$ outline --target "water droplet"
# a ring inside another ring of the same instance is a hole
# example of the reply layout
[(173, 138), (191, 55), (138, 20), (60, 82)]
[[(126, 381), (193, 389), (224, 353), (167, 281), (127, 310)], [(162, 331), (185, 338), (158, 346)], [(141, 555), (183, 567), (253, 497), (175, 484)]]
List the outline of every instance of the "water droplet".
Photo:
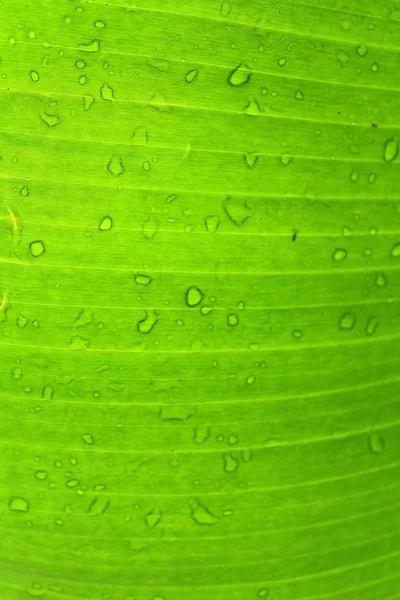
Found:
[(29, 321), (28, 318), (23, 315), (19, 315), (17, 318), (16, 322), (18, 327), (21, 328), (25, 328)]
[(250, 152), (252, 153), (246, 153), (244, 154), (244, 158), (249, 168), (254, 168), (259, 157), (259, 154), (255, 152)]
[(346, 66), (349, 60), (349, 57), (348, 53), (342, 50), (338, 52), (337, 52), (336, 56), (342, 67)]
[(354, 169), (351, 173), (350, 178), (350, 179), (353, 183), (357, 183), (357, 182), (359, 179), (359, 175), (358, 171)]
[(146, 162), (143, 162), (142, 166), (143, 170), (148, 171), (149, 171), (151, 167), (149, 162), (148, 161), (144, 161)]
[(56, 518), (55, 523), (58, 527), (60, 527), (64, 526), (65, 523), (64, 522), (62, 519), (57, 519)]
[(137, 273), (134, 275), (134, 279), (136, 283), (140, 285), (147, 286), (152, 282), (152, 277), (144, 274)]
[(185, 79), (187, 83), (191, 83), (197, 78), (198, 74), (199, 73), (197, 69), (193, 69), (186, 74)]
[(137, 126), (133, 131), (131, 138), (133, 144), (138, 145), (146, 145), (148, 142), (148, 132), (146, 128), (142, 126)]
[(301, 90), (297, 90), (295, 95), (295, 99), (300, 100), (298, 101), (302, 101), (304, 99), (304, 95), (302, 91)]
[(94, 26), (97, 28), (102, 29), (106, 27), (106, 25), (103, 21), (99, 20), (97, 20), (94, 22)]
[(25, 197), (29, 196), (29, 188), (27, 186), (23, 186), (25, 187), (21, 188), (20, 193), (23, 197)]
[(95, 39), (90, 42), (86, 44), (84, 43), (78, 45), (78, 50), (88, 52), (95, 52), (100, 51), (100, 41), (96, 39)]
[(48, 475), (47, 471), (43, 470), (37, 470), (35, 473), (35, 478), (41, 481), (47, 479)]
[(107, 498), (103, 497), (101, 498), (95, 498), (90, 504), (87, 512), (92, 516), (99, 516), (105, 513), (108, 509), (110, 505), (110, 500)]
[(40, 79), (40, 77), (37, 71), (32, 70), (30, 73), (30, 76), (33, 82), (38, 82)]
[(159, 223), (155, 215), (153, 213), (143, 221), (142, 228), (142, 233), (145, 238), (149, 240), (151, 240), (157, 233), (159, 229)]
[(351, 330), (354, 328), (356, 321), (356, 317), (357, 316), (352, 313), (345, 313), (340, 317), (339, 322), (339, 328), (345, 330)]
[(379, 323), (378, 319), (375, 317), (370, 317), (368, 320), (365, 331), (366, 335), (370, 336), (374, 335), (378, 327)]
[(280, 156), (280, 160), (283, 165), (286, 166), (290, 164), (292, 162), (293, 158), (290, 154), (286, 153), (285, 153)]
[(399, 258), (400, 256), (400, 242), (393, 247), (391, 252), (391, 256), (395, 258)]
[(157, 525), (159, 524), (162, 519), (162, 513), (160, 509), (156, 508), (151, 511), (145, 515), (144, 519), (147, 526), (152, 529)]
[(198, 501), (191, 507), (193, 521), (199, 525), (206, 525), (210, 526), (215, 524), (218, 522), (218, 518), (204, 505)]
[(213, 312), (213, 308), (210, 306), (205, 305), (201, 307), (201, 314), (205, 316), (211, 314), (209, 313)]
[(122, 158), (117, 156), (113, 156), (110, 160), (107, 166), (107, 170), (115, 177), (117, 177), (121, 175), (125, 172), (125, 169), (122, 162)]
[(22, 512), (28, 512), (30, 507), (29, 503), (26, 499), (18, 497), (14, 497), (10, 499), (9, 504), (9, 509), (13, 511)]
[(80, 311), (76, 318), (74, 322), (74, 325), (76, 328), (83, 327), (93, 322), (93, 313), (86, 309), (82, 309), (84, 310)]
[(268, 588), (261, 588), (258, 592), (258, 596), (264, 600), (269, 600), (270, 593), (270, 589)]
[(279, 66), (283, 67), (285, 66), (287, 61), (286, 62), (286, 58), (283, 57), (278, 60), (278, 62)]
[(86, 63), (85, 61), (80, 59), (75, 62), (75, 66), (79, 69), (82, 69), (86, 67)]
[(239, 465), (238, 461), (233, 456), (229, 454), (225, 454), (223, 458), (224, 460), (224, 471), (228, 473), (232, 473), (236, 471), (238, 469)]
[(377, 174), (375, 173), (370, 173), (368, 179), (369, 184), (373, 184), (375, 183), (377, 178)]
[(252, 450), (251, 448), (247, 448), (243, 450), (242, 449), (241, 454), (242, 458), (244, 462), (249, 462), (252, 458), (253, 455)]
[(208, 439), (209, 439), (211, 432), (210, 426), (206, 425), (197, 425), (194, 429), (194, 436), (193, 438), (196, 444), (202, 444)]
[(87, 82), (87, 77), (84, 75), (83, 75), (79, 77), (78, 81), (80, 85), (85, 85)]
[(30, 249), (32, 256), (37, 257), (41, 256), (45, 251), (45, 247), (43, 241), (39, 240), (30, 243)]
[(239, 318), (237, 314), (233, 313), (227, 316), (227, 322), (229, 326), (234, 327), (238, 325), (239, 323)]
[(230, 197), (228, 197), (223, 201), (222, 205), (225, 212), (229, 219), (233, 223), (237, 226), (241, 226), (249, 219), (251, 214), (251, 210), (246, 200), (244, 201), (240, 200), (236, 200)]
[(42, 398), (45, 400), (52, 400), (54, 394), (54, 390), (52, 386), (48, 385), (47, 385), (42, 388)]
[(231, 73), (228, 79), (228, 81), (232, 86), (236, 87), (242, 85), (246, 83), (250, 80), (252, 74), (250, 68), (242, 63), (240, 63)]
[(214, 233), (218, 230), (220, 222), (220, 219), (218, 215), (210, 215), (205, 218), (205, 226), (208, 232), (213, 233)]
[(90, 445), (94, 444), (94, 440), (91, 434), (89, 433), (85, 433), (81, 435), (81, 439), (84, 440), (82, 441), (88, 445)]
[(231, 5), (229, 1), (228, 0), (224, 0), (221, 4), (220, 8), (220, 12), (221, 16), (225, 18), (230, 14), (231, 10)]
[(382, 436), (379, 432), (373, 432), (369, 437), (369, 446), (371, 453), (376, 454), (380, 454), (384, 452), (385, 448), (385, 444), (384, 440)]
[(368, 48), (366, 44), (365, 43), (361, 43), (357, 48), (357, 53), (360, 57), (364, 58), (366, 56), (368, 52)]
[(238, 443), (238, 439), (236, 435), (233, 434), (228, 436), (228, 440), (227, 440), (229, 445), (236, 445)]
[(86, 349), (89, 345), (89, 341), (85, 339), (78, 335), (75, 335), (70, 339), (69, 348), (75, 350), (79, 350)]
[(196, 286), (192, 286), (187, 289), (186, 294), (186, 302), (188, 306), (193, 307), (199, 305), (202, 301), (204, 297), (204, 296), (203, 292)]
[(339, 248), (335, 250), (332, 257), (334, 261), (342, 261), (346, 259), (347, 257), (347, 250), (346, 250), (342, 248)]
[(174, 107), (169, 104), (168, 100), (165, 95), (160, 92), (156, 92), (152, 97), (151, 100), (151, 104), (152, 108), (162, 113), (169, 113), (173, 112), (174, 108)]
[(387, 280), (384, 274), (385, 273), (379, 273), (376, 275), (375, 284), (379, 287), (385, 287), (387, 284)]
[(137, 329), (140, 333), (145, 334), (149, 334), (154, 328), (158, 321), (158, 317), (155, 311), (149, 312), (145, 310), (145, 315), (144, 319), (138, 321), (137, 325)]
[(106, 83), (100, 88), (100, 94), (102, 99), (108, 101), (112, 101), (114, 98), (114, 92), (112, 88)]
[(22, 378), (22, 369), (19, 367), (14, 367), (16, 368), (12, 369), (12, 375), (13, 379), (18, 380)]
[(86, 95), (82, 97), (84, 104), (84, 110), (88, 112), (91, 106), (95, 101), (95, 98), (91, 95)]
[(249, 101), (247, 105), (245, 106), (244, 110), (245, 114), (249, 115), (250, 116), (257, 116), (263, 113), (264, 112), (257, 100), (257, 99), (253, 97)]
[(373, 63), (371, 67), (371, 70), (374, 72), (378, 72), (379, 70), (379, 65), (377, 63)]
[(246, 377), (246, 383), (249, 385), (251, 385), (255, 383), (256, 379), (257, 378), (253, 375)]
[(39, 116), (42, 121), (50, 128), (52, 128), (58, 125), (61, 121), (61, 120), (57, 115), (53, 115), (48, 113), (44, 111), (42, 111)]
[(104, 231), (112, 229), (113, 223), (112, 217), (108, 216), (105, 216), (101, 221), (99, 226), (99, 230)]
[(384, 160), (388, 162), (390, 162), (394, 160), (398, 155), (399, 149), (398, 140), (396, 139), (390, 139), (386, 141), (384, 149)]

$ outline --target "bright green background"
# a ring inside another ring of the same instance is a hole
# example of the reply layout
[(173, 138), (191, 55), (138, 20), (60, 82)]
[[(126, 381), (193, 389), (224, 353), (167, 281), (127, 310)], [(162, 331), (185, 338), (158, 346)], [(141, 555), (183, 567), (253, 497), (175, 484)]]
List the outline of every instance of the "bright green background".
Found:
[(0, 391), (0, 600), (39, 598), (65, 600), (386, 600), (400, 598), (399, 474), (400, 212), (398, 133), (400, 106), (400, 2), (367, 0), (153, 0), (109, 2), (62, 0), (1, 0), (0, 5)]

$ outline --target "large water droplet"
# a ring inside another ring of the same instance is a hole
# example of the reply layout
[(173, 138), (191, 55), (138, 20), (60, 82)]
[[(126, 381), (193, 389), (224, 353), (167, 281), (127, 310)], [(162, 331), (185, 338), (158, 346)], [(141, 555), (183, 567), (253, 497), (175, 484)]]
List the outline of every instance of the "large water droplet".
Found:
[(250, 80), (252, 73), (250, 68), (242, 63), (240, 63), (231, 73), (228, 80), (231, 85), (235, 87), (242, 85), (246, 83)]

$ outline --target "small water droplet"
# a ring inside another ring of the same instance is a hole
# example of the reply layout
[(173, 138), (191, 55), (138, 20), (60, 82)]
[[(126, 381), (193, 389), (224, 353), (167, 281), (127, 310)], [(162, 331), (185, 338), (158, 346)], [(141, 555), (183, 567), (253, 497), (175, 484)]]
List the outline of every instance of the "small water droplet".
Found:
[(253, 375), (246, 377), (246, 383), (249, 385), (251, 385), (255, 383), (256, 379), (257, 378)]
[(67, 488), (75, 488), (79, 486), (80, 485), (80, 481), (78, 479), (74, 478), (73, 479), (67, 480), (65, 484)]
[(385, 444), (384, 440), (382, 436), (379, 432), (373, 432), (369, 437), (369, 448), (372, 454), (380, 454), (384, 452), (385, 448)]
[(351, 173), (350, 178), (350, 179), (353, 183), (357, 183), (359, 179), (359, 175), (358, 171), (354, 169)]
[(191, 83), (197, 78), (198, 74), (199, 73), (197, 69), (193, 69), (186, 74), (185, 79), (187, 83)]
[(354, 328), (356, 321), (356, 316), (355, 314), (346, 312), (340, 317), (339, 322), (339, 328), (345, 330), (351, 330)]
[(379, 70), (379, 65), (377, 63), (373, 63), (371, 67), (371, 70), (374, 72), (378, 72)]
[(30, 76), (33, 82), (38, 82), (40, 79), (40, 77), (37, 71), (32, 70), (30, 73)]
[(25, 197), (29, 196), (29, 188), (26, 186), (25, 186), (21, 188), (20, 193), (23, 197)]
[(349, 60), (349, 56), (348, 53), (342, 50), (338, 52), (337, 52), (336, 56), (342, 67), (345, 67), (347, 64)]
[(396, 139), (390, 139), (386, 141), (384, 149), (384, 160), (388, 162), (390, 162), (394, 160), (398, 155), (399, 149), (398, 140)]
[(228, 0), (224, 0), (221, 4), (220, 8), (220, 12), (221, 16), (225, 18), (230, 14), (231, 10), (231, 5), (229, 1)]
[(43, 470), (37, 470), (35, 473), (35, 478), (41, 481), (47, 479), (48, 475), (47, 471)]
[(99, 226), (99, 230), (104, 231), (112, 229), (113, 223), (112, 217), (108, 216), (105, 216), (101, 221)]
[(196, 286), (192, 286), (187, 289), (186, 294), (186, 302), (188, 306), (193, 307), (199, 305), (202, 301), (204, 297), (204, 296), (203, 292)]
[(347, 257), (347, 250), (346, 250), (342, 248), (337, 248), (334, 252), (332, 258), (336, 261), (342, 261), (346, 259)]
[(257, 116), (263, 113), (264, 112), (260, 105), (255, 97), (254, 97), (249, 100), (248, 104), (244, 107), (244, 111), (246, 115), (253, 116)]
[(385, 287), (387, 284), (387, 280), (384, 274), (385, 273), (379, 273), (376, 275), (375, 284), (379, 287)]
[(281, 163), (285, 166), (289, 165), (292, 161), (293, 159), (292, 155), (288, 154), (289, 153), (285, 153), (281, 155), (280, 158)]
[(138, 145), (146, 145), (148, 142), (148, 132), (146, 128), (142, 126), (138, 126), (133, 130), (131, 138), (133, 144)]
[(147, 286), (152, 282), (152, 277), (144, 274), (137, 273), (135, 274), (134, 275), (134, 279), (136, 283), (140, 285)]
[(199, 525), (205, 525), (212, 526), (218, 522), (218, 518), (204, 505), (198, 501), (191, 507), (193, 521)]
[(207, 440), (209, 439), (211, 432), (211, 428), (207, 425), (197, 425), (194, 429), (194, 435), (193, 440), (198, 444), (202, 444)]
[(29, 503), (26, 499), (19, 497), (14, 497), (10, 499), (9, 504), (9, 509), (13, 511), (20, 512), (28, 512), (30, 507)]
[(99, 516), (106, 513), (110, 505), (110, 500), (107, 498), (104, 497), (100, 498), (95, 498), (90, 504), (87, 512), (92, 516)]
[(102, 29), (106, 27), (106, 25), (103, 21), (99, 20), (97, 20), (94, 22), (94, 26), (99, 29)]
[(145, 515), (144, 519), (147, 526), (152, 529), (157, 525), (159, 524), (162, 519), (162, 513), (160, 509), (156, 508), (154, 508), (154, 509)]
[(231, 73), (228, 79), (228, 81), (232, 86), (236, 87), (247, 83), (250, 79), (252, 74), (250, 69), (246, 64), (240, 63)]
[(251, 214), (251, 210), (246, 200), (236, 200), (230, 197), (227, 197), (222, 204), (224, 210), (229, 219), (233, 223), (237, 226), (243, 226), (245, 222), (249, 219)]
[(41, 256), (45, 251), (45, 247), (43, 241), (39, 240), (37, 240), (30, 243), (30, 249), (32, 256), (37, 257)]
[(70, 339), (69, 348), (75, 350), (81, 350), (86, 349), (89, 345), (89, 341), (78, 335), (75, 335)]
[(95, 102), (95, 98), (91, 95), (86, 95), (82, 97), (84, 104), (84, 109), (85, 111), (89, 111), (91, 106)]
[(149, 334), (153, 329), (159, 320), (156, 312), (154, 311), (151, 312), (145, 311), (145, 317), (141, 320), (138, 321), (137, 325), (137, 329), (140, 333), (145, 334)]
[(142, 233), (145, 238), (149, 240), (151, 240), (157, 233), (159, 229), (159, 222), (154, 214), (153, 213), (143, 221), (142, 228)]
[(379, 320), (375, 317), (370, 317), (368, 320), (365, 331), (366, 335), (370, 336), (374, 335), (379, 325)]
[(259, 155), (257, 152), (250, 152), (244, 154), (244, 158), (249, 168), (253, 169), (258, 161)]
[(368, 52), (368, 48), (366, 44), (365, 43), (361, 43), (357, 48), (357, 53), (360, 57), (364, 58), (367, 54)]
[(108, 101), (112, 101), (114, 98), (114, 91), (106, 82), (100, 89), (100, 94), (102, 99)]
[(232, 313), (227, 316), (227, 324), (232, 327), (234, 327), (238, 325), (239, 323), (239, 318), (237, 314), (233, 313)]
[(58, 125), (61, 121), (61, 120), (57, 115), (53, 115), (48, 113), (44, 111), (41, 111), (39, 115), (41, 120), (50, 128), (52, 128)]
[(125, 171), (125, 169), (122, 162), (122, 158), (117, 156), (113, 156), (110, 160), (107, 166), (107, 170), (115, 177), (121, 176)]
[(278, 60), (278, 62), (279, 66), (283, 67), (285, 66), (287, 61), (286, 58), (283, 57)]
[(85, 61), (80, 59), (75, 62), (75, 66), (79, 69), (82, 69), (86, 67), (86, 63)]
[(302, 91), (301, 90), (297, 90), (295, 95), (295, 99), (300, 100), (298, 101), (302, 101), (304, 99), (304, 95)]
[(229, 454), (225, 454), (223, 458), (224, 460), (224, 471), (228, 473), (232, 473), (236, 471), (238, 469), (239, 465), (238, 461), (233, 456)]
[(212, 313), (213, 312), (213, 308), (210, 306), (205, 305), (201, 307), (201, 314), (205, 316), (206, 316)]
[(205, 218), (205, 226), (208, 232), (213, 233), (214, 233), (218, 230), (220, 222), (220, 219), (218, 215), (210, 215)]
[(48, 385), (47, 385), (42, 388), (42, 398), (45, 400), (52, 400), (54, 394), (54, 390), (52, 386)]
[(100, 51), (100, 41), (96, 39), (95, 39), (90, 42), (85, 44), (85, 43), (78, 45), (78, 50), (88, 52), (95, 52)]
[(19, 367), (14, 367), (16, 368), (12, 369), (12, 375), (13, 379), (18, 380), (22, 378), (22, 369)]
[(94, 440), (91, 434), (89, 433), (83, 433), (81, 436), (81, 438), (85, 444), (90, 445), (94, 444)]
[(23, 315), (19, 315), (17, 318), (16, 322), (18, 327), (23, 329), (24, 328), (25, 328), (29, 321), (29, 319)]
[(85, 85), (87, 82), (87, 77), (84, 75), (83, 75), (79, 77), (78, 81), (80, 85)]
[(391, 256), (395, 258), (399, 258), (400, 256), (400, 242), (399, 242), (392, 248), (391, 252)]

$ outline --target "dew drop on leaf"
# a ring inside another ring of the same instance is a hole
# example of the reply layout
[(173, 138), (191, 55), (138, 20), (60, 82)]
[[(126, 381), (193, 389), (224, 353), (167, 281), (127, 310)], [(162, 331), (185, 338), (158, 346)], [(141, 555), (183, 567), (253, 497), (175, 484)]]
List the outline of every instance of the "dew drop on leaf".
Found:
[(102, 231), (110, 230), (112, 228), (113, 224), (113, 222), (112, 217), (108, 216), (104, 216), (99, 225), (99, 229)]
[(107, 170), (115, 177), (118, 177), (122, 175), (125, 171), (125, 169), (122, 162), (122, 158), (117, 156), (113, 156), (110, 160), (107, 166)]
[(158, 321), (158, 317), (155, 311), (145, 311), (145, 317), (137, 322), (137, 329), (140, 333), (145, 334), (149, 334), (154, 328)]
[(386, 162), (390, 162), (394, 160), (398, 155), (399, 149), (399, 144), (397, 139), (390, 139), (386, 141), (384, 148), (384, 159)]
[(162, 513), (160, 509), (156, 508), (154, 508), (154, 509), (145, 515), (144, 519), (147, 526), (151, 529), (152, 529), (158, 525), (162, 519)]
[(259, 154), (255, 152), (249, 152), (244, 154), (244, 158), (246, 163), (249, 168), (253, 169), (255, 166), (258, 160), (259, 156)]
[(374, 432), (370, 435), (369, 440), (369, 448), (372, 454), (380, 454), (384, 452), (385, 448), (385, 444), (384, 440), (382, 436), (379, 432)]
[(237, 460), (233, 456), (229, 454), (225, 454), (223, 458), (224, 462), (224, 471), (228, 473), (232, 473), (238, 470), (239, 464)]
[(230, 73), (228, 80), (231, 85), (235, 87), (245, 84), (250, 80), (252, 74), (251, 70), (246, 64), (241, 63)]
[(204, 296), (203, 292), (196, 286), (192, 286), (187, 289), (186, 294), (186, 302), (188, 306), (193, 307), (199, 305), (202, 301), (204, 297)]
[(152, 282), (152, 277), (144, 274), (137, 273), (135, 274), (134, 275), (134, 279), (136, 283), (140, 285), (147, 286)]
[(220, 219), (218, 215), (210, 215), (205, 218), (205, 226), (208, 232), (213, 233), (214, 233), (218, 230), (220, 222)]
[(334, 252), (332, 257), (333, 259), (334, 260), (338, 262), (345, 260), (347, 257), (347, 250), (342, 248), (337, 248)]
[(33, 82), (38, 82), (40, 79), (40, 77), (37, 71), (32, 70), (30, 73), (30, 76)]
[(29, 502), (24, 498), (18, 497), (14, 497), (10, 499), (9, 504), (9, 508), (11, 511), (22, 512), (28, 512), (30, 507)]
[(391, 252), (391, 256), (394, 258), (399, 258), (400, 256), (400, 242), (399, 242), (392, 248)]
[(100, 95), (103, 100), (110, 101), (114, 99), (114, 90), (106, 83), (105, 82), (100, 89)]
[(339, 328), (345, 330), (351, 330), (354, 328), (356, 321), (356, 316), (355, 314), (346, 312), (340, 317), (339, 322)]
[(89, 433), (84, 433), (80, 436), (82, 440), (85, 444), (90, 445), (94, 444), (94, 440), (91, 434)]
[(142, 126), (137, 126), (133, 131), (131, 137), (132, 143), (138, 145), (146, 145), (148, 142), (148, 132), (146, 128)]
[(237, 314), (233, 313), (228, 315), (227, 320), (228, 325), (232, 327), (236, 327), (239, 323), (239, 318)]
[(45, 400), (51, 400), (53, 397), (54, 393), (54, 389), (52, 386), (48, 385), (47, 385), (42, 388), (42, 398)]
[(188, 83), (192, 83), (196, 79), (198, 75), (198, 71), (197, 69), (193, 69), (187, 73), (185, 77), (185, 81)]
[(367, 324), (365, 330), (366, 335), (370, 336), (374, 335), (379, 325), (379, 320), (375, 317), (370, 317), (367, 322)]
[(17, 318), (16, 323), (17, 321), (17, 326), (20, 328), (25, 328), (29, 321), (28, 318), (23, 315), (19, 315)]
[(78, 46), (78, 50), (88, 52), (98, 52), (100, 49), (100, 41), (96, 39), (93, 40), (87, 43), (83, 43), (79, 45)]
[(204, 505), (198, 501), (192, 505), (191, 509), (192, 517), (196, 524), (201, 525), (205, 525), (209, 526), (214, 525), (218, 522), (218, 518)]
[(45, 247), (43, 241), (39, 240), (37, 240), (30, 243), (30, 249), (32, 256), (37, 257), (41, 256), (45, 251)]

